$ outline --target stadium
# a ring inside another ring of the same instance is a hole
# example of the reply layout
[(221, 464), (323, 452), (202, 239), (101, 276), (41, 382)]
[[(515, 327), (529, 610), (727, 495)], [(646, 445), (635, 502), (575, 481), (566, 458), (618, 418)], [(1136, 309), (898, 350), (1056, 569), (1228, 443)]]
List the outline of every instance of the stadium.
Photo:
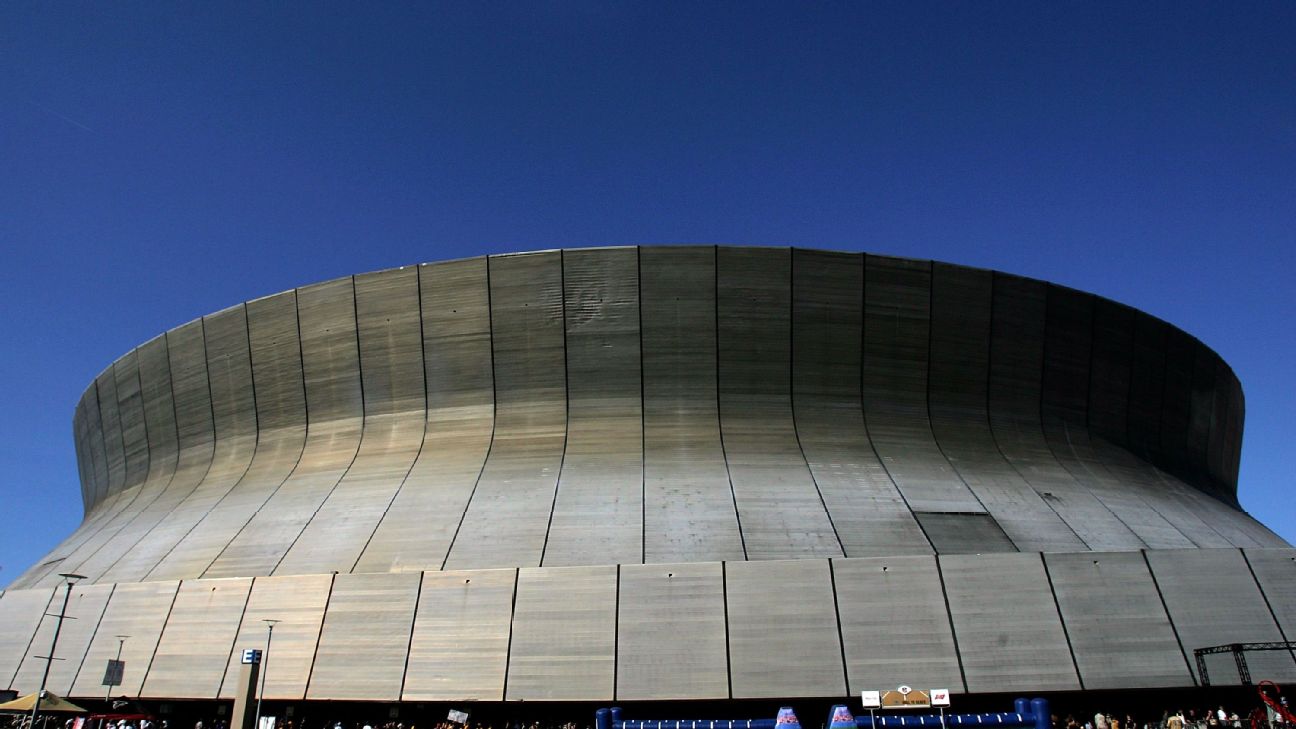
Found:
[[(1118, 697), (1122, 691), (1192, 692), (1205, 683), (1194, 651), (1223, 644), (1283, 642), (1296, 633), (1296, 550), (1240, 508), (1236, 493), (1244, 410), (1241, 384), (1218, 354), (1178, 328), (1114, 301), (1021, 276), (923, 260), (790, 248), (670, 246), (555, 250), (438, 262), (346, 277), (242, 303), (163, 333), (112, 362), (85, 390), (72, 419), (85, 517), (78, 529), (0, 594), (0, 684), (23, 694), (39, 688), (89, 704), (119, 695), (173, 715), (226, 711), (246, 648), (266, 649), (261, 697), (278, 717), (379, 710), (384, 719), (471, 705), (477, 713), (620, 705), (733, 714), (784, 704), (814, 707), (901, 685), (947, 689), (968, 705), (1010, 696)], [(1253, 676), (1283, 681), (1296, 675), (1290, 650), (1247, 655)], [(1231, 655), (1206, 656), (1212, 686), (1241, 683)], [(120, 686), (103, 686), (106, 662), (125, 661)], [(65, 598), (67, 620), (47, 661)]]

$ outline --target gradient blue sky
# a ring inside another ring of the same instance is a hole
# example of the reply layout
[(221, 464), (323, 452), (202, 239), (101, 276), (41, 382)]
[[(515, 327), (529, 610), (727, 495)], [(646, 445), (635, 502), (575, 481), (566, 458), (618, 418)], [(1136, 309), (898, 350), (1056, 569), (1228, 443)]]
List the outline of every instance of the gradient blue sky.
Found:
[(0, 271), (4, 288), (0, 359), (0, 585), (9, 582), (73, 529), (82, 517), (69, 419), (82, 389), (114, 358), (168, 328), (243, 300), (345, 274), (443, 258), (560, 246), (684, 242), (797, 245), (901, 254), (1006, 270), (1099, 293), (1160, 316), (1197, 336), (1231, 363), (1244, 384), (1248, 406), (1241, 489), (1243, 504), (1290, 541), (1296, 541), (1291, 456), (1296, 435), (1296, 3), (714, 3), (335, 3), (6, 3), (0, 6)]

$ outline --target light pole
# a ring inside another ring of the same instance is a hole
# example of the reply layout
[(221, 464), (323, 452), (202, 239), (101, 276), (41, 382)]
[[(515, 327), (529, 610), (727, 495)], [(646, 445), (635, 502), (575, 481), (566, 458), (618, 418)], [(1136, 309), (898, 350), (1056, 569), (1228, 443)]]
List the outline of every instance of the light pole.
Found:
[(260, 729), (260, 720), (265, 687), (266, 677), (268, 666), (268, 659), (273, 633), (273, 629), (280, 620), (276, 619), (263, 619), (262, 622), (266, 623), (268, 630), (266, 648), (262, 656), (260, 668), (261, 671), (254, 725), (253, 729)]
[(36, 722), (41, 702), (52, 665), (62, 624), (65, 617), (70, 598), (71, 588), (78, 580), (85, 579), (85, 576), (72, 573), (61, 573), (58, 575), (65, 580), (66, 588), (65, 597), (59, 614), (51, 644), (49, 654), (46, 658), (46, 664), (39, 687), (34, 700), (30, 721), (30, 729), (36, 729)]
[[(117, 635), (115, 636), (119, 641), (119, 645), (115, 660), (116, 664), (120, 665), (120, 661), (123, 650), (124, 640), (132, 636), (128, 635)], [(109, 684), (106, 688), (105, 701), (107, 702), (111, 701), (111, 691), (113, 687), (113, 684)]]

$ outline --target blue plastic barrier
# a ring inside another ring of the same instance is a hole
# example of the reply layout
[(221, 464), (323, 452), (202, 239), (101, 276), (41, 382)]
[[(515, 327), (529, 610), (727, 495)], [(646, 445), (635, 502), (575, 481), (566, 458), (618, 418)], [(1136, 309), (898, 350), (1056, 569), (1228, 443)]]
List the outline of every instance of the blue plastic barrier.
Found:
[(936, 714), (906, 714), (879, 716), (853, 716), (845, 705), (835, 705), (830, 715), (829, 729), (900, 729), (928, 727), (949, 729), (953, 727), (1001, 727), (1005, 729), (1052, 729), (1048, 701), (1040, 697), (1030, 700), (1019, 698), (1014, 701), (1014, 711), (1010, 713), (960, 714), (947, 714), (943, 716)]
[(701, 720), (623, 720), (620, 707), (597, 709), (596, 715), (595, 729), (802, 729), (792, 707), (781, 707), (775, 719)]

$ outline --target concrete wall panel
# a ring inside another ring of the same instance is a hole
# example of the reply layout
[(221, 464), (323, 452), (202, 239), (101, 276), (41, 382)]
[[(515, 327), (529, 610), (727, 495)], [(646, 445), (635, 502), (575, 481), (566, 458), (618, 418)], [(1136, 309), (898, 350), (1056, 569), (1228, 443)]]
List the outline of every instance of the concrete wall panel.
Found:
[(8, 687), (12, 685), (21, 665), (29, 653), (36, 633), (55, 591), (51, 589), (32, 589), (16, 590), (10, 589), (0, 596), (0, 681)]
[(275, 570), (282, 575), (352, 570), (414, 463), (423, 442), (425, 422), (421, 324), (419, 313), (418, 268), (407, 267), (355, 277), (355, 291), (360, 360), (365, 408), (364, 432), (357, 454), (345, 473)]
[(1112, 477), (1101, 459), (1097, 457), (1089, 443), (1088, 420), (1088, 404), (1091, 376), (1094, 296), (1057, 286), (1048, 286), (1047, 291), (1047, 316), (1044, 347), (1042, 421), (1046, 439), (1054, 456), (1071, 475), (1147, 546), (1155, 549), (1191, 547), (1192, 542), (1142, 499), (1139, 483), (1126, 484)]
[(861, 364), (863, 340), (863, 255), (793, 249), (792, 338), (792, 374), (793, 406), (799, 443), (847, 557), (930, 552), (932, 548), (874, 450), (865, 427), (861, 399)]
[[(111, 691), (114, 696), (138, 697), (179, 586), (176, 580), (117, 585), (103, 614), (70, 693), (72, 697), (101, 697), (106, 689), (101, 685), (108, 659), (116, 659), (120, 647), (120, 659), (126, 663), (122, 684)], [(116, 636), (131, 636), (121, 644)]]
[(954, 470), (936, 444), (928, 415), (928, 381), (930, 332), (931, 262), (867, 255), (865, 259), (863, 397), (867, 426), (879, 455), (913, 511), (980, 513), (986, 510)]
[(149, 459), (148, 436), (143, 404), (139, 368), (138, 349), (126, 354), (114, 363), (113, 372), (118, 400), (118, 409), (121, 425), (126, 474), (124, 488), (131, 488), (143, 483), (149, 475)]
[[(239, 488), (218, 507), (223, 522), (238, 527), (238, 535), (205, 570), (204, 577), (274, 574), (307, 525), (350, 466), (360, 443), (363, 421), (353, 282), (348, 277), (297, 290), (297, 313), (308, 425), (304, 444), (279, 453), (264, 451)], [(280, 432), (284, 443), (296, 446), (300, 441), (295, 433)]]
[(719, 428), (717, 383), (715, 247), (645, 247), (640, 250), (640, 270), (644, 405), (644, 561), (651, 563), (696, 560), (745, 559), (745, 554)]
[(502, 700), (508, 661), (511, 622), (517, 571), (512, 569), (495, 570), (424, 572), (417, 614), (412, 635), (402, 697), (403, 701)]
[[(1083, 543), (1002, 454), (991, 430), (987, 406), (990, 363), (991, 308), (993, 276), (990, 272), (937, 263), (932, 267), (931, 356), (929, 379), (929, 408), (933, 433), (942, 451), (992, 517), (995, 528), (936, 534), (925, 524), (928, 534), (939, 551), (1052, 551), (1083, 548)], [(943, 545), (937, 539), (945, 540), (958, 535), (957, 544)], [(983, 546), (972, 535), (984, 535), (988, 540)], [(987, 520), (965, 519), (973, 524), (982, 524)], [(920, 518), (941, 520), (935, 514)]]
[[(930, 555), (885, 558), (833, 560), (836, 598), (850, 694), (897, 685), (943, 687), (962, 692), (964, 686), (936, 562)], [(833, 656), (824, 656), (827, 663)]]
[(351, 700), (397, 701), (400, 695), (420, 584), (419, 573), (397, 573), (393, 574), (361, 574), (336, 576), (326, 611), (306, 699), (325, 698)]
[[(799, 560), (793, 561), (743, 562), (727, 563), (725, 576), (732, 698), (788, 698), (802, 696), (840, 696), (847, 690), (841, 659), (841, 642), (834, 605), (832, 579), (828, 560)], [(817, 600), (806, 596), (823, 596)]]
[(252, 584), (251, 577), (214, 580), (192, 580), (181, 582), (141, 690), (141, 695), (158, 697), (179, 696), (213, 698), (217, 696), (234, 647), (234, 643)]
[(542, 557), (564, 451), (567, 414), (566, 395), (562, 253), (546, 252), (489, 259), (496, 400), (495, 440), (458, 532), (469, 537), (454, 541), (445, 567), (454, 569), (538, 565)]
[(729, 694), (724, 582), (722, 563), (626, 565), (621, 567), (618, 593), (617, 678), (616, 700), (726, 699)]
[(165, 503), (158, 505), (158, 512), (167, 509), (147, 530), (137, 533), (137, 542), (100, 575), (102, 581), (137, 581), (150, 571), (184, 535), (202, 514), (186, 508), (189, 498), (209, 472), (214, 452), (214, 427), (202, 321), (198, 320), (172, 330), (166, 336), (171, 386), (177, 436), (178, 460)]
[(722, 438), (748, 559), (778, 559), (802, 556), (841, 556), (841, 546), (799, 445), (791, 404), (791, 279), (790, 250), (779, 248), (720, 248), (717, 259), (717, 306), (719, 389)]
[(1128, 435), (1128, 424), (1134, 342), (1134, 329), (1137, 312), (1127, 306), (1101, 298), (1095, 298), (1093, 312), (1093, 334), (1092, 359), (1089, 373), (1088, 424), (1094, 434), (1116, 443), (1126, 442)]
[(180, 539), (146, 575), (146, 579), (191, 578), (200, 576), (226, 545), (247, 517), (239, 519), (241, 512), (231, 506), (246, 497), (242, 491), (237, 493), (228, 501), (224, 500), (244, 477), (258, 448), (257, 417), (252, 372), (246, 306), (237, 306), (204, 318), (207, 366), (215, 430), (215, 449), (210, 467), (203, 481), (174, 514), (175, 522), (169, 527), (177, 532), (186, 529)]
[(994, 277), (989, 394), (990, 417), (994, 435), (1002, 453), (1089, 549), (1138, 549), (1144, 543), (1056, 460), (1044, 436), (1040, 413), (1043, 391), (1046, 284), (1000, 273)]
[(1288, 549), (1245, 549), (1244, 556), (1286, 640), (1296, 639), (1296, 550)]
[[(1190, 659), (1196, 649), (1229, 643), (1274, 641), (1283, 639), (1241, 552), (1234, 549), (1160, 550), (1147, 552), (1147, 558), (1182, 646)], [(1272, 652), (1248, 655), (1247, 660), (1253, 676), (1282, 682), (1296, 677), (1296, 664), (1289, 653)], [(1231, 655), (1208, 656), (1207, 667), (1212, 685), (1238, 685), (1238, 677)], [(1195, 662), (1192, 666), (1194, 677), (1197, 673)]]
[(110, 366), (96, 378), (99, 412), (107, 463), (108, 479), (105, 495), (125, 490), (126, 476), (126, 462), (122, 429), (114, 371), (114, 366)]
[[(75, 585), (70, 597), (55, 656), (59, 659), (49, 664), (50, 673), (46, 685), (47, 690), (62, 696), (68, 695), (78, 672), (82, 670), (102, 672), (107, 666), (83, 666), (83, 660), (114, 588), (112, 584)], [(37, 691), (48, 661), (35, 656), (48, 656), (57, 619), (46, 614), (31, 641), (25, 657), (10, 687), (23, 694)], [(48, 606), (42, 604), (37, 612), (57, 614), (65, 594), (64, 589), (57, 589)]]
[(951, 617), (969, 692), (988, 692), (1074, 690), (1081, 687), (1040, 554), (1018, 554), (951, 555), (939, 557)]
[(1191, 685), (1192, 677), (1155, 584), (1141, 553), (1060, 554), (1044, 555), (1051, 581), (1085, 689), (1118, 689), (1130, 687), (1178, 686)]
[(356, 566), (356, 572), (436, 570), (442, 567), (480, 474), (491, 442), (494, 420), (494, 392), (491, 353), (491, 320), (486, 258), (472, 259), (420, 266), (420, 304), (423, 334), (422, 351), (427, 392), (427, 421), (421, 452)]
[(601, 563), (637, 563), (643, 561), (643, 427), (637, 248), (575, 250), (564, 254), (564, 303), (569, 412), (567, 445), (542, 564), (556, 566)]
[(304, 698), (334, 577), (327, 574), (280, 577), (259, 577), (254, 580), (238, 629), (220, 687), (220, 697), (233, 699), (241, 662), (241, 651), (249, 648), (265, 650), (269, 634), (268, 620), (275, 621), (273, 639), (262, 667), (264, 673), (264, 698), (272, 700), (300, 700)]
[(506, 700), (610, 701), (613, 697), (616, 646), (617, 570), (615, 566), (519, 569), (508, 670)]
[(138, 347), (139, 376), (142, 404), (148, 440), (149, 480), (167, 479), (168, 483), (175, 472), (178, 455), (178, 436), (167, 340), (165, 335), (160, 335)]

